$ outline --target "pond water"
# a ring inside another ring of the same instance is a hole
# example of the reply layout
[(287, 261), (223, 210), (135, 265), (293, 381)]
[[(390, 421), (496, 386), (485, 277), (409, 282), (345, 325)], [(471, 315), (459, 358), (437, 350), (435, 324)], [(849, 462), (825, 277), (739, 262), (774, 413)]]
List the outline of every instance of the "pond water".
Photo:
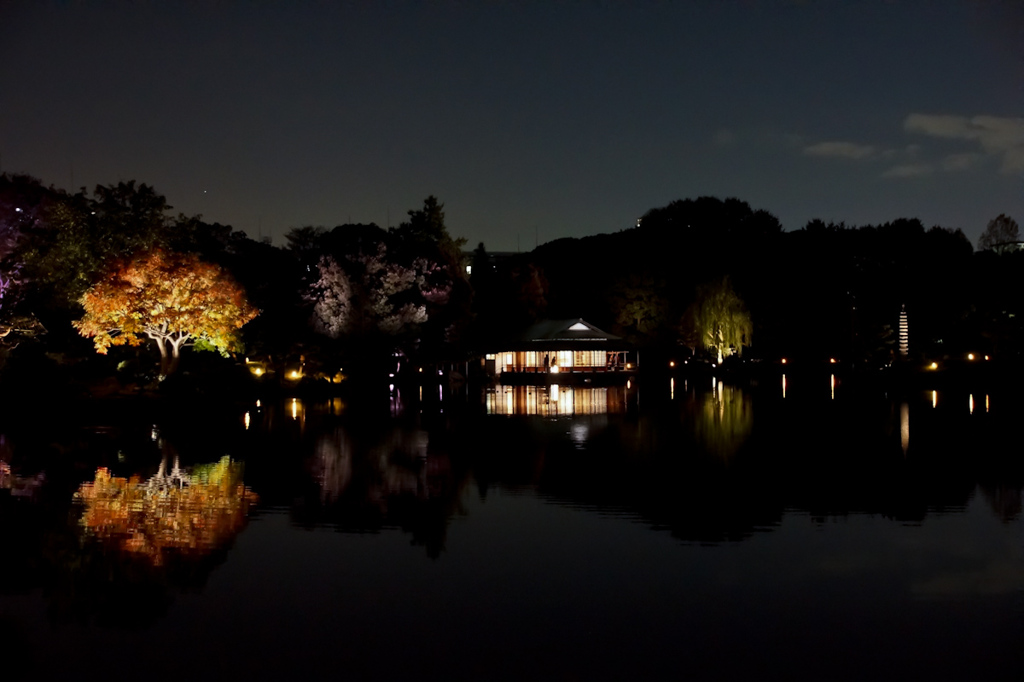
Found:
[(1015, 679), (1024, 671), (1024, 536), (1020, 514), (1024, 467), (1019, 438), (1021, 400), (1011, 392), (926, 391), (895, 395), (818, 376), (736, 386), (709, 379), (608, 387), (412, 388), (366, 407), (357, 401), (284, 399), (199, 418), (150, 422), (112, 413), (0, 423), (0, 652), (7, 679), (54, 679), (129, 670), (151, 679), (444, 679), (448, 680), (721, 679)]

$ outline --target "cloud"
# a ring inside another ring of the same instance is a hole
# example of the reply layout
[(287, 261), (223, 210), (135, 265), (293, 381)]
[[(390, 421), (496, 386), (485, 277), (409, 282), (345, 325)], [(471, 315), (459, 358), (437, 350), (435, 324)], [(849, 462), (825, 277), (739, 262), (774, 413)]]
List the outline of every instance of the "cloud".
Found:
[(942, 170), (947, 171), (963, 171), (973, 169), (985, 156), (978, 153), (961, 153), (948, 155), (942, 160), (941, 165)]
[(876, 147), (869, 145), (864, 145), (843, 141), (826, 141), (804, 147), (803, 153), (811, 156), (856, 159), (870, 158), (876, 154)]
[(933, 166), (929, 164), (908, 164), (894, 166), (888, 169), (880, 175), (884, 178), (907, 178), (920, 177), (931, 174), (934, 170)]
[(1001, 173), (1024, 172), (1024, 118), (999, 117), (988, 115), (980, 115), (969, 118), (964, 116), (911, 113), (904, 121), (904, 129), (909, 132), (942, 138), (977, 142), (984, 154), (1001, 159)]

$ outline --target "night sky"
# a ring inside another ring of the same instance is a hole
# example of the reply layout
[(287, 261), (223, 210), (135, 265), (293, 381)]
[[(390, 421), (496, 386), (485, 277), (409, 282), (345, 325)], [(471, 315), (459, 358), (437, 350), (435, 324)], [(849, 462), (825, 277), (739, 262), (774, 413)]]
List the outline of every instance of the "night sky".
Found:
[(154, 185), (177, 210), (281, 241), (289, 227), (363, 222), (396, 225), (430, 193), (445, 203), (449, 231), (493, 250), (527, 250), (548, 240), (628, 229), (647, 209), (699, 195), (734, 196), (777, 215), (786, 229), (798, 229), (813, 217), (859, 225), (915, 216), (930, 226), (961, 227), (973, 242), (990, 219), (1003, 212), (1024, 223), (1024, 3), (1018, 2), (377, 2), (0, 2), (0, 170), (28, 173), (64, 189), (133, 179)]

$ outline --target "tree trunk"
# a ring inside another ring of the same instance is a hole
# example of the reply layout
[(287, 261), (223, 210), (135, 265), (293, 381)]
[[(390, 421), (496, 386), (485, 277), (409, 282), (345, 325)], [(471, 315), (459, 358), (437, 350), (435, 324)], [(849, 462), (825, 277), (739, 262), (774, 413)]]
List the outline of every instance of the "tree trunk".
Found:
[(160, 338), (156, 338), (155, 341), (158, 347), (161, 356), (160, 373), (160, 379), (162, 380), (168, 376), (171, 370), (170, 363), (171, 359), (168, 351), (166, 339)]

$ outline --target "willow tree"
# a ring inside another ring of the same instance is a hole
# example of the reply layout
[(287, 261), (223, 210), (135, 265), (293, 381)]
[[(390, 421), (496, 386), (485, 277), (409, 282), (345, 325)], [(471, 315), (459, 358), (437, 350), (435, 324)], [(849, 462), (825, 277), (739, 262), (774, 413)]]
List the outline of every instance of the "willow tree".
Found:
[(697, 287), (696, 298), (685, 314), (683, 325), (685, 334), (693, 343), (714, 352), (720, 365), (724, 357), (734, 353), (741, 354), (743, 346), (751, 343), (753, 327), (750, 315), (743, 301), (733, 289), (727, 277)]
[(243, 290), (221, 266), (201, 261), (195, 254), (176, 254), (157, 249), (139, 255), (109, 270), (80, 299), (86, 314), (74, 324), (82, 336), (93, 339), (97, 351), (104, 355), (110, 346), (124, 345), (139, 346), (147, 338), (153, 340), (161, 355), (160, 373), (163, 378), (174, 372), (179, 362), (181, 348), (194, 344), (224, 353), (240, 348), (237, 331), (259, 313), (247, 301)]

